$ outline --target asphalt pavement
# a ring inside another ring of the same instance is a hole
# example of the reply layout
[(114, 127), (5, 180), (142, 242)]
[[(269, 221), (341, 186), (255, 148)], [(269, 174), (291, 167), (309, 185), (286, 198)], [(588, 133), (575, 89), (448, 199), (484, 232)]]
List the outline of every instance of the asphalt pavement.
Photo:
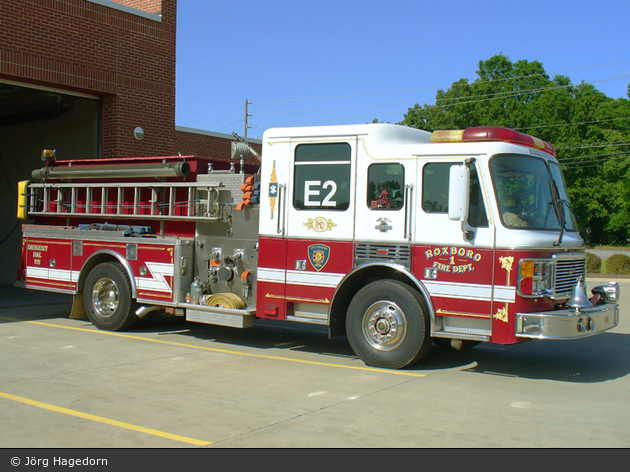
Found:
[[(398, 371), (369, 368), (354, 356), (345, 338), (329, 340), (323, 327), (286, 323), (258, 323), (246, 330), (191, 323), (160, 316), (133, 330), (120, 333), (99, 331), (86, 320), (68, 319), (71, 297), (0, 286), (0, 424), (0, 460), (40, 460), (63, 455), (66, 448), (94, 448), (106, 455), (108, 449), (239, 448), (415, 448), (630, 448), (630, 295), (630, 281), (621, 281), (621, 321), (618, 327), (596, 336), (573, 341), (535, 341), (509, 346), (485, 343), (461, 352), (432, 346), (426, 357), (415, 367)], [(587, 281), (590, 289), (598, 280)]]

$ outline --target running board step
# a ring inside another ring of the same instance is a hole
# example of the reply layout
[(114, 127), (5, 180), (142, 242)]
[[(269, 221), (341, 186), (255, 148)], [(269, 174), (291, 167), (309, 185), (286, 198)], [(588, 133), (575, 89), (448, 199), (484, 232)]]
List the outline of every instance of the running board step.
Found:
[(457, 339), (473, 341), (490, 342), (490, 334), (475, 334), (467, 333), (452, 331), (437, 331), (433, 333), (432, 337), (437, 338)]
[(187, 321), (223, 326), (241, 328), (248, 328), (253, 326), (254, 316), (254, 312), (249, 310), (230, 309), (219, 307), (205, 307), (195, 306), (195, 308), (189, 308), (195, 305), (184, 305), (185, 309), (185, 317)]

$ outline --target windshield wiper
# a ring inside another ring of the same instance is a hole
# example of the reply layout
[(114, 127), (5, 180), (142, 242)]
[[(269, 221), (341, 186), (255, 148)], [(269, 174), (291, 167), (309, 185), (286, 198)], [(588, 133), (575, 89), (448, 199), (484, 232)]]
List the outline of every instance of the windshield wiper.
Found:
[(560, 224), (560, 234), (558, 240), (553, 246), (560, 246), (562, 241), (565, 229), (566, 223), (562, 201), (555, 181), (551, 176), (549, 182), (553, 201), (554, 212), (555, 211), (557, 219)]
[(553, 206), (553, 201), (552, 203), (551, 201), (547, 203), (544, 220), (543, 223), (543, 228), (547, 229), (548, 219), (549, 221), (550, 210)]
[(577, 229), (580, 235), (584, 242), (586, 242), (586, 234), (583, 230), (583, 226), (582, 225), (579, 217), (577, 214), (573, 209), (569, 201), (565, 199), (561, 199), (558, 201), (562, 204), (560, 205), (566, 206), (571, 213), (574, 217), (576, 222), (577, 222)]

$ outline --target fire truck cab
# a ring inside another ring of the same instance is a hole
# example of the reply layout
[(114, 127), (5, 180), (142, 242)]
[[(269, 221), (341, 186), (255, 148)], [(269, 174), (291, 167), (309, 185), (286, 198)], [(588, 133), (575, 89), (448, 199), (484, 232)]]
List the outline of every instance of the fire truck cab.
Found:
[(78, 161), (53, 162), (33, 173), (34, 181), (21, 183), (19, 214), (35, 223), (23, 226), (23, 253), (18, 282), (27, 287), (75, 294), (74, 317), (84, 313), (101, 329), (124, 329), (151, 310), (161, 309), (192, 321), (238, 327), (252, 326), (255, 317), (327, 325), (331, 337), (346, 335), (353, 350), (368, 366), (404, 368), (424, 357), (432, 342), (458, 348), (480, 342), (512, 344), (531, 339), (575, 339), (600, 333), (618, 325), (618, 284), (595, 287), (590, 298), (585, 292), (585, 248), (553, 147), (540, 139), (507, 128), (485, 127), (431, 133), (388, 123), (342, 126), (270, 129), (264, 133), (261, 166), (246, 173), (244, 163), (232, 162), (232, 169), (215, 170), (211, 161), (195, 157), (139, 158), (110, 163)]

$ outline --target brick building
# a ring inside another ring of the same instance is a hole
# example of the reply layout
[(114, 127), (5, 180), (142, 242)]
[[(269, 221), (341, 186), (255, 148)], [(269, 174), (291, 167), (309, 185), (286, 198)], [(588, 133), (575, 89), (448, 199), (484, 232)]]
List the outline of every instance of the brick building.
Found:
[[(58, 159), (102, 158), (188, 154), (224, 158), (230, 158), (232, 136), (179, 128), (175, 125), (176, 38), (177, 0), (1, 0), (0, 5), (0, 182), (0, 283), (14, 283), (21, 234), (15, 214), (17, 181), (30, 178), (31, 171), (43, 166), (39, 157), (42, 149), (57, 149)], [(259, 150), (258, 140), (249, 140)]]

